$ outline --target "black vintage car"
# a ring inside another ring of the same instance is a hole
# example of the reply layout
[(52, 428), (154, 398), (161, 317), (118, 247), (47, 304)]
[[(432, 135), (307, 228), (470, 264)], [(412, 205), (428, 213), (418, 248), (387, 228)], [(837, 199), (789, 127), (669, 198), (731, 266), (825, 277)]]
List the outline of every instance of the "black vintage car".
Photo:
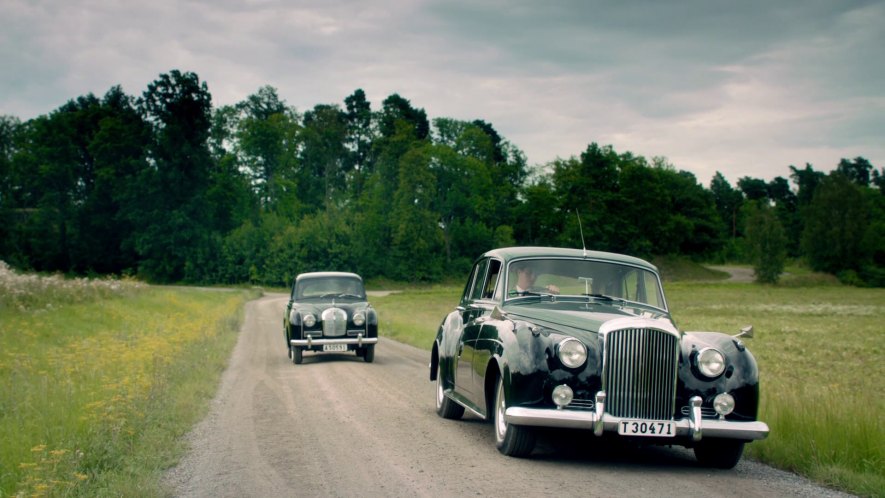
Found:
[(353, 351), (367, 362), (374, 361), (374, 347), (378, 340), (378, 324), (377, 313), (368, 302), (361, 277), (353, 273), (335, 272), (313, 272), (298, 275), (293, 284), (284, 319), (284, 333), (289, 356), (295, 364), (302, 364), (304, 351), (346, 352)]
[(690, 446), (701, 464), (730, 469), (740, 460), (746, 442), (767, 437), (768, 426), (757, 419), (759, 383), (756, 361), (739, 337), (752, 335), (751, 326), (732, 336), (716, 332), (681, 332), (671, 318), (656, 267), (641, 259), (617, 254), (569, 249), (521, 247), (492, 250), (476, 260), (458, 307), (444, 318), (432, 347), (429, 379), (436, 382), (436, 408), (441, 418), (460, 419), (465, 409), (493, 423), (497, 447), (504, 455), (526, 456), (534, 449), (537, 427), (585, 429), (597, 435), (646, 443)]

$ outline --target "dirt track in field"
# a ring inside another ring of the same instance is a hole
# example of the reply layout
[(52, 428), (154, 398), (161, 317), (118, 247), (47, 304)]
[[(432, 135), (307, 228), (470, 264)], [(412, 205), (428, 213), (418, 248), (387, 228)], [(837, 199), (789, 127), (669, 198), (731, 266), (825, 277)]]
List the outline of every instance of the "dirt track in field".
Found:
[(239, 339), (208, 416), (187, 436), (192, 448), (179, 465), (167, 472), (164, 482), (172, 495), (205, 497), (334, 496), (626, 496), (723, 497), (846, 496), (817, 486), (800, 477), (746, 460), (729, 472), (698, 467), (691, 453), (682, 449), (616, 447), (576, 432), (544, 434), (530, 459), (516, 459), (503, 456), (496, 451), (491, 426), (475, 418), (454, 421), (439, 419), (434, 410), (434, 386), (428, 379), (429, 352), (384, 339), (378, 344), (374, 363), (368, 364), (354, 355), (305, 353), (304, 364), (295, 366), (287, 357), (281, 326), (286, 297), (277, 293), (249, 303)]

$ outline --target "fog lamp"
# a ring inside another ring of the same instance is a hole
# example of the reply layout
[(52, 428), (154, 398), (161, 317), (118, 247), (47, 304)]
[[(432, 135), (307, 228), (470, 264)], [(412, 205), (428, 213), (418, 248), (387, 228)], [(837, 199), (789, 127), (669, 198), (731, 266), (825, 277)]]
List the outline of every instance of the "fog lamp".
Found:
[(353, 321), (355, 326), (360, 326), (364, 325), (365, 321), (365, 315), (364, 313), (360, 311), (361, 312), (356, 312), (353, 317)]
[(309, 327), (313, 327), (316, 323), (316, 318), (312, 313), (308, 313), (303, 316), (303, 322), (304, 326)]
[(724, 416), (728, 415), (733, 412), (735, 406), (735, 402), (734, 397), (727, 393), (721, 393), (715, 397), (713, 403), (715, 411), (720, 415)]
[(567, 406), (573, 399), (574, 394), (572, 389), (568, 385), (559, 385), (554, 388), (552, 394), (553, 402), (560, 408)]

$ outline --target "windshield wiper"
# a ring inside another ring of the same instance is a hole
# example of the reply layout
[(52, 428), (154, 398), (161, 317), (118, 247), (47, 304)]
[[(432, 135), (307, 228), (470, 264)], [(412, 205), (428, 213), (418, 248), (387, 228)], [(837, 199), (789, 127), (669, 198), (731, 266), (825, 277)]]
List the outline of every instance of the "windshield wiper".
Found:
[(590, 294), (585, 293), (581, 295), (595, 299), (613, 302), (618, 302), (622, 304), (626, 302), (624, 299), (602, 294), (591, 293)]
[(348, 293), (343, 293), (338, 295), (340, 296), (338, 297), (347, 298), (353, 298), (362, 299), (365, 297), (359, 295)]
[(510, 299), (531, 298), (538, 298), (539, 301), (544, 298), (548, 298), (552, 301), (555, 301), (557, 296), (551, 293), (541, 293), (530, 291), (525, 291), (514, 295)]

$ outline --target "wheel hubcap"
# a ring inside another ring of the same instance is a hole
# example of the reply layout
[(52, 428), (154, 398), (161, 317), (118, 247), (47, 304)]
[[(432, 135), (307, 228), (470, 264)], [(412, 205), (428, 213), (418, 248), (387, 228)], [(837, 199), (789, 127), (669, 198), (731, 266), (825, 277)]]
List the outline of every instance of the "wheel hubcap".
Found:
[(437, 408), (440, 408), (442, 404), (444, 395), (442, 380), (441, 366), (438, 365), (437, 372), (437, 389), (436, 404)]
[(499, 442), (504, 440), (507, 428), (507, 424), (504, 418), (505, 406), (505, 402), (503, 394), (503, 383), (499, 381), (496, 398), (495, 411), (495, 418), (496, 436)]

